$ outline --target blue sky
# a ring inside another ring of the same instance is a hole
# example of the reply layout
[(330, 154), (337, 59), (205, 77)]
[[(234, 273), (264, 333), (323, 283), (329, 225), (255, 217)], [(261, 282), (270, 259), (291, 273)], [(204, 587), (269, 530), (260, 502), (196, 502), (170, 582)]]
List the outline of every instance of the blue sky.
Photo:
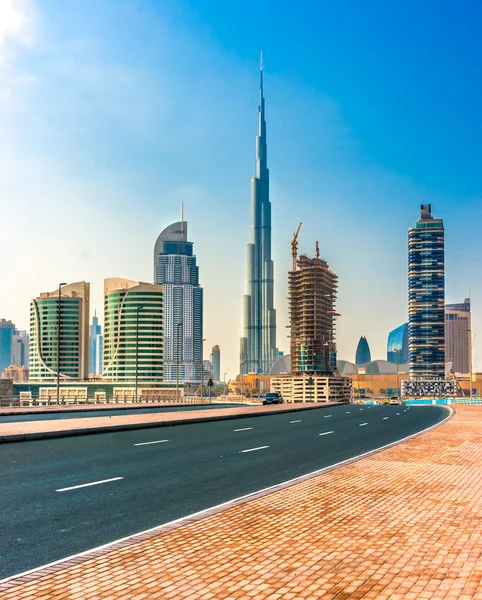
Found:
[[(432, 202), (434, 215), (446, 221), (447, 302), (461, 301), (472, 288), (474, 333), (482, 337), (480, 232), (482, 224), (481, 118), (482, 42), (478, 31), (482, 16), (482, 5), (475, 1), (321, 1), (290, 3), (282, 1), (154, 0), (0, 0), (0, 198), (3, 224), (0, 244), (3, 260), (0, 314), (27, 329), (29, 297), (55, 288), (58, 282), (84, 279), (92, 283), (92, 308), (102, 313), (103, 277), (117, 276), (152, 281), (153, 244), (159, 232), (177, 218), (182, 200), (205, 291), (205, 346), (221, 345), (223, 372), (236, 375), (245, 277), (245, 247), (249, 239), (249, 199), (256, 133), (259, 50), (264, 56), (279, 347), (287, 352), (287, 274), (290, 264), (290, 238), (301, 220), (300, 251), (314, 252), (315, 241), (340, 279), (338, 340), (339, 356), (352, 361), (359, 336), (366, 334), (374, 356), (384, 358), (387, 333), (407, 319), (406, 250), (407, 228), (418, 219), (420, 203)], [(481, 347), (476, 338), (474, 361)]]

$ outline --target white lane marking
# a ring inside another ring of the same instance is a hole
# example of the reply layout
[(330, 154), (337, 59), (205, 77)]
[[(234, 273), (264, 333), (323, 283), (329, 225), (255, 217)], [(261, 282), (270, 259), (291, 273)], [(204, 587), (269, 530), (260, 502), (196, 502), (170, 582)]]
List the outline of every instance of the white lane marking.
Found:
[(0, 584), (58, 565), (79, 557), (88, 556), (92, 553), (105, 549), (145, 534), (153, 532), (161, 532), (170, 529), (173, 525), (192, 522), (192, 519), (199, 519), (204, 516), (209, 516), (215, 511), (225, 510), (242, 501), (246, 501), (251, 497), (258, 497), (258, 494), (266, 494), (271, 490), (279, 490), (279, 486), (288, 487), (315, 477), (367, 456), (369, 456), (413, 438), (442, 425), (453, 416), (454, 410), (449, 406), (444, 406), (450, 413), (445, 419), (420, 431), (385, 445), (333, 464), (311, 472), (305, 475), (296, 477), (241, 496), (171, 521), (130, 535), (91, 549), (75, 554), (66, 557), (23, 572), (18, 573), (0, 580)]
[(68, 491), (72, 490), (101, 484), (105, 483), (125, 479), (122, 477), (114, 477), (116, 478), (112, 478), (104, 480), (97, 481), (70, 487), (58, 489), (54, 491), (61, 492)]
[(345, 414), (347, 414), (351, 413), (351, 411), (345, 411)]
[(259, 450), (269, 448), (269, 446), (262, 446), (260, 447), (259, 447), (243, 450), (238, 453), (245, 453)]
[(400, 413), (396, 413), (396, 415), (400, 415)]
[(332, 417), (332, 415), (324, 415), (324, 418), (328, 418)]
[(153, 444), (164, 443), (170, 441), (168, 440), (159, 440), (155, 441), (139, 443), (134, 444), (134, 446), (140, 446)]
[(364, 409), (361, 409), (363, 408), (359, 409), (361, 411)]
[(383, 420), (389, 419), (389, 417), (385, 416), (387, 417), (383, 417)]
[(233, 430), (235, 432), (250, 430), (254, 429), (252, 428), (254, 427), (249, 427), (245, 428), (241, 428)]
[(290, 423), (298, 423), (303, 421), (301, 420), (292, 420), (294, 421), (290, 421)]
[(330, 431), (326, 432), (318, 434), (320, 436), (322, 436), (332, 434), (335, 432), (333, 431)]
[(359, 425), (360, 426), (365, 426), (369, 424), (366, 422)]

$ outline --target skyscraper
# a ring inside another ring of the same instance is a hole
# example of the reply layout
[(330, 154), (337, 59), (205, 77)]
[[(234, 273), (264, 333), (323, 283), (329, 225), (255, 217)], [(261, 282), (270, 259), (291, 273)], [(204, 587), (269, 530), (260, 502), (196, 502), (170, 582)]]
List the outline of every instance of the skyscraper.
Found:
[(336, 368), (336, 352), (334, 324), (335, 313), (334, 308), (338, 282), (337, 276), (330, 270), (327, 262), (320, 258), (309, 258), (302, 254), (297, 261), (297, 268), (289, 272), (289, 303), (291, 342), (291, 374), (295, 376), (302, 375), (325, 375), (333, 373)]
[(15, 330), (15, 326), (13, 322), (5, 319), (0, 319), (0, 373), (6, 368), (11, 365), (12, 351), (12, 343), (13, 337)]
[(162, 284), (164, 291), (164, 381), (177, 381), (177, 366), (179, 365), (179, 381), (200, 380), (201, 376), (203, 325), (203, 291), (199, 283), (199, 271), (193, 251), (193, 243), (187, 240), (187, 223), (182, 217), (180, 222), (174, 223), (162, 231), (156, 242), (154, 252), (154, 276), (156, 284)]
[(98, 322), (98, 318), (95, 313), (92, 319), (92, 323), (89, 327), (89, 374), (100, 374), (103, 370), (103, 343), (102, 328)]
[(361, 336), (361, 337), (357, 346), (356, 352), (355, 365), (363, 365), (371, 362), (371, 354), (368, 342), (365, 336)]
[(213, 378), (217, 381), (221, 380), (220, 376), (221, 372), (220, 365), (220, 350), (219, 345), (212, 346), (212, 374)]
[(421, 219), (408, 232), (408, 281), (409, 303), (409, 330), (408, 334), (410, 379), (421, 379), (429, 380), (445, 378), (445, 309), (444, 305), (445, 293), (444, 232), (443, 220), (432, 217), (430, 204), (423, 204), (421, 208)]
[[(387, 344), (387, 361), (396, 364), (397, 362), (400, 364), (404, 364), (408, 363), (408, 323), (404, 323), (404, 324), (391, 331), (389, 334)], [(398, 350), (398, 356), (396, 355)]]
[(118, 382), (134, 382), (136, 377), (140, 383), (161, 381), (163, 376), (163, 287), (158, 285), (119, 278), (109, 278), (104, 281), (104, 363), (103, 378)]
[(251, 241), (247, 247), (247, 293), (244, 297), (243, 307), (244, 311), (244, 334), (240, 341), (240, 371), (242, 375), (251, 372), (269, 373), (272, 365), (277, 358), (276, 337), (276, 312), (274, 308), (274, 265), (271, 259), (271, 204), (269, 198), (269, 171), (267, 165), (267, 153), (265, 107), (263, 92), (263, 72), (261, 64), (260, 79), (260, 100), (258, 112), (258, 134), (256, 139), (255, 175), (251, 180)]
[(39, 297), (31, 301), (30, 310), (30, 345), (29, 352), (30, 380), (56, 379), (58, 363), (60, 379), (86, 379), (88, 375), (88, 328), (90, 292), (90, 284), (83, 281), (66, 285), (61, 288), (60, 305), (58, 289), (52, 292), (41, 293)]
[(445, 360), (452, 363), (452, 371), (456, 373), (470, 373), (471, 369), (471, 324), (470, 299), (465, 299), (464, 303), (450, 304), (446, 304), (445, 309), (445, 337), (446, 351)]

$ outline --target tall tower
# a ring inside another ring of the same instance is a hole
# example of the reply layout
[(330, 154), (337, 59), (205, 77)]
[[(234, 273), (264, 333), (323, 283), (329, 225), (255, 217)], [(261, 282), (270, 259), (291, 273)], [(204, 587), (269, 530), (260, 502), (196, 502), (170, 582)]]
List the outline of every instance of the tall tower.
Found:
[(216, 381), (221, 381), (220, 356), (220, 349), (219, 345), (212, 346), (212, 375)]
[(96, 312), (92, 318), (92, 322), (89, 328), (89, 374), (101, 374), (103, 370), (103, 341), (102, 328), (100, 324)]
[(453, 372), (458, 373), (469, 373), (471, 370), (471, 324), (470, 299), (467, 297), (463, 303), (450, 304), (446, 304), (445, 309), (445, 333), (446, 355), (446, 362), (451, 362)]
[(421, 219), (408, 232), (408, 280), (409, 302), (409, 330), (408, 334), (410, 379), (420, 379), (431, 380), (444, 378), (445, 372), (445, 309), (444, 305), (445, 293), (444, 233), (443, 220), (431, 217), (431, 204), (423, 204), (421, 208)]
[(250, 372), (269, 373), (272, 365), (277, 358), (276, 337), (276, 312), (274, 308), (274, 265), (271, 259), (271, 204), (269, 200), (269, 171), (267, 165), (267, 147), (266, 136), (265, 103), (263, 92), (263, 70), (261, 61), (260, 72), (260, 99), (258, 113), (258, 133), (256, 140), (255, 175), (251, 180), (251, 242), (247, 247), (247, 293), (244, 297), (244, 331), (240, 346), (240, 373), (245, 374)]
[(196, 257), (193, 253), (193, 243), (187, 240), (187, 223), (181, 215), (181, 221), (171, 225), (162, 231), (156, 242), (154, 252), (154, 273), (155, 283), (162, 284), (164, 291), (164, 381), (197, 381), (201, 380), (203, 328), (203, 290), (199, 283), (199, 269), (196, 263)]

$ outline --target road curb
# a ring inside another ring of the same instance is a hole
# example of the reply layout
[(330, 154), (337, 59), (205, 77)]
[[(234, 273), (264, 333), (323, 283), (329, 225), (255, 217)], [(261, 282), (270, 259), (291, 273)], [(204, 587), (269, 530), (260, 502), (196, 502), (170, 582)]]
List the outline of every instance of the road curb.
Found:
[(13, 434), (0, 436), (0, 443), (8, 443), (35, 440), (96, 434), (141, 429), (183, 425), (206, 422), (210, 422), (243, 418), (248, 418), (278, 414), (284, 414), (309, 410), (329, 408), (336, 406), (347, 405), (347, 402), (320, 404), (308, 406), (301, 406), (280, 410), (261, 411), (249, 413), (219, 415), (215, 416), (194, 417), (170, 421), (156, 421), (141, 423), (131, 423), (101, 426), (78, 429), (70, 429), (54, 431), (25, 433), (26, 434)]
[(5, 416), (27, 415), (40, 414), (38, 415), (49, 414), (71, 414), (96, 411), (100, 413), (104, 411), (118, 410), (120, 413), (124, 410), (139, 410), (149, 408), (175, 408), (187, 406), (212, 406), (217, 403), (202, 402), (204, 403), (172, 403), (167, 404), (163, 403), (143, 404), (130, 404), (120, 405), (116, 404), (99, 406), (95, 405), (78, 406), (70, 409), (68, 406), (57, 408), (34, 410), (30, 407), (26, 409), (17, 406), (21, 411), (10, 408), (6, 410), (0, 408), (0, 417)]

